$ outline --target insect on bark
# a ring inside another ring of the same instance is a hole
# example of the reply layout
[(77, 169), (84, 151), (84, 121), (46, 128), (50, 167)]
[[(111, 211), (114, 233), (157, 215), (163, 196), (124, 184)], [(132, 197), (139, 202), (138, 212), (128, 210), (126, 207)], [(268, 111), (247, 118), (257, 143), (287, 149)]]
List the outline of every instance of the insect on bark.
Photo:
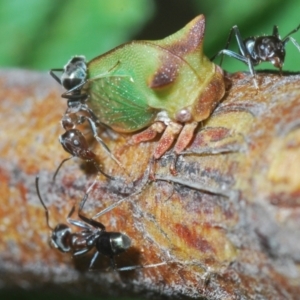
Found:
[(203, 42), (205, 27), (205, 19), (204, 15), (199, 15), (179, 31), (161, 40), (153, 41), (133, 41), (120, 46), (87, 62), (83, 56), (74, 56), (64, 68), (61, 79), (55, 78), (68, 90), (63, 95), (68, 101), (69, 111), (85, 111), (89, 116), (89, 123), (102, 123), (119, 133), (134, 133), (131, 139), (134, 144), (154, 139), (156, 135), (162, 133), (153, 154), (154, 159), (158, 159), (175, 144), (173, 150), (176, 155), (180, 154), (188, 145), (192, 139), (198, 123), (208, 118), (225, 93), (223, 73), (222, 69), (211, 62), (203, 53)]
[(71, 154), (71, 156), (62, 160), (60, 164), (57, 168), (53, 176), (53, 181), (55, 181), (57, 175), (60, 169), (65, 162), (75, 157), (80, 158), (88, 162), (92, 162), (98, 172), (102, 174), (106, 177), (110, 179), (114, 179), (113, 177), (103, 172), (99, 165), (99, 163), (96, 154), (90, 149), (87, 141), (81, 132), (77, 129), (72, 129), (68, 130), (58, 138), (62, 146), (67, 153)]
[[(71, 217), (75, 210), (75, 206), (73, 206), (67, 217), (67, 223), (80, 230), (73, 233), (69, 225), (62, 223), (57, 224), (54, 228), (50, 225), (49, 218), (49, 211), (41, 196), (39, 186), (39, 176), (37, 176), (35, 181), (37, 194), (40, 201), (45, 211), (46, 221), (48, 227), (51, 231), (51, 236), (50, 241), (52, 246), (62, 252), (67, 253), (71, 253), (75, 257), (83, 255), (93, 250), (96, 250), (90, 262), (89, 269), (92, 269), (95, 262), (100, 255), (102, 255), (110, 258), (110, 262), (111, 268), (115, 271), (128, 271), (143, 268), (155, 267), (167, 264), (163, 262), (155, 264), (143, 265), (137, 265), (118, 268), (117, 269), (114, 257), (126, 251), (131, 245), (131, 239), (125, 234), (118, 232), (108, 232), (103, 224), (91, 218), (86, 217), (82, 212), (85, 203), (92, 188), (96, 181), (90, 186), (80, 203), (78, 213), (79, 220), (73, 219)], [(117, 206), (113, 205), (112, 207), (106, 208), (106, 213)]]
[[(231, 29), (225, 48), (212, 57), (211, 60), (214, 60), (217, 56), (221, 55), (221, 60), (220, 65), (222, 65), (223, 57), (224, 54), (241, 61), (248, 65), (249, 70), (253, 78), (253, 81), (256, 89), (258, 89), (258, 85), (255, 76), (254, 66), (256, 66), (263, 62), (269, 62), (279, 69), (280, 75), (282, 72), (282, 66), (283, 68), (286, 53), (285, 48), (286, 45), (290, 40), (294, 45), (300, 52), (300, 46), (295, 39), (290, 36), (296, 32), (300, 29), (300, 25), (293, 30), (289, 33), (282, 39), (279, 34), (278, 27), (274, 25), (272, 35), (266, 36), (252, 36), (245, 39), (242, 39), (238, 26), (234, 25)], [(239, 48), (240, 54), (227, 49), (228, 48), (233, 34), (234, 34)]]

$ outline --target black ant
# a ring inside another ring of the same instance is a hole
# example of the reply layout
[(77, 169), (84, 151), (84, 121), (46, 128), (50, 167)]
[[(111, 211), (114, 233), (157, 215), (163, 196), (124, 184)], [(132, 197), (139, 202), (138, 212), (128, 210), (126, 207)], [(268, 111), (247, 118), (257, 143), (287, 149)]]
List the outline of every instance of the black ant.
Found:
[[(259, 89), (255, 77), (254, 66), (255, 66), (263, 62), (271, 62), (275, 67), (279, 68), (280, 75), (281, 75), (285, 57), (286, 52), (285, 49), (286, 44), (290, 41), (293, 43), (296, 48), (300, 51), (300, 46), (293, 37), (289, 36), (296, 32), (300, 29), (300, 25), (289, 33), (282, 39), (281, 39), (279, 34), (278, 27), (274, 25), (272, 35), (266, 36), (249, 37), (243, 40), (241, 36), (240, 31), (236, 25), (231, 28), (225, 49), (220, 51), (214, 56), (210, 59), (213, 60), (217, 56), (222, 55), (220, 65), (222, 64), (224, 54), (234, 58), (243, 62), (248, 65), (249, 70), (253, 78), (256, 89)], [(227, 49), (231, 40), (233, 33), (235, 35), (238, 45), (240, 53), (237, 53)]]
[(84, 136), (79, 130), (75, 129), (69, 129), (65, 133), (58, 138), (65, 151), (71, 154), (71, 156), (63, 160), (62, 161), (56, 170), (53, 176), (53, 181), (54, 181), (60, 169), (64, 163), (72, 158), (77, 157), (87, 161), (92, 161), (98, 171), (108, 178), (115, 179), (102, 171), (97, 162), (96, 155), (89, 147), (87, 142)]
[[(75, 210), (75, 206), (73, 206), (67, 218), (68, 223), (81, 229), (81, 231), (73, 233), (68, 225), (60, 223), (53, 228), (49, 223), (49, 212), (40, 194), (39, 185), (39, 176), (36, 176), (35, 183), (38, 197), (45, 211), (47, 225), (52, 232), (51, 237), (51, 243), (55, 248), (64, 253), (71, 252), (73, 256), (79, 256), (84, 254), (95, 248), (96, 251), (91, 260), (89, 267), (91, 269), (100, 254), (109, 257), (112, 269), (115, 271), (128, 271), (140, 268), (146, 268), (159, 266), (165, 264), (165, 262), (157, 263), (158, 264), (128, 266), (120, 268), (116, 268), (116, 264), (114, 258), (115, 256), (124, 252), (131, 246), (131, 241), (128, 236), (119, 232), (107, 232), (103, 224), (91, 218), (86, 217), (82, 213), (83, 206), (88, 197), (88, 195), (96, 181), (90, 186), (83, 198), (79, 207), (78, 216), (81, 220), (70, 219)], [(110, 209), (106, 209), (107, 212), (116, 206), (114, 206)]]
[[(51, 69), (50, 74), (58, 83), (64, 87), (67, 91), (60, 96), (67, 99), (67, 105), (68, 107), (61, 121), (62, 126), (67, 131), (76, 127), (76, 125), (82, 124), (86, 121), (88, 121), (94, 137), (101, 145), (115, 162), (120, 166), (122, 166), (120, 162), (116, 159), (102, 139), (98, 136), (97, 129), (100, 125), (104, 126), (93, 112), (86, 103), (89, 97), (86, 93), (81, 93), (83, 87), (86, 83), (87, 69), (86, 61), (84, 56), (73, 56), (70, 60), (64, 67), (63, 69)], [(61, 79), (53, 72), (62, 72)]]
[[(71, 58), (71, 59), (63, 68), (53, 69), (50, 70), (50, 74), (58, 83), (64, 87), (67, 91), (60, 96), (68, 100), (67, 105), (66, 116), (80, 112), (86, 112), (89, 117), (82, 115), (75, 120), (67, 119), (69, 118), (63, 119), (62, 124), (65, 129), (68, 129), (65, 127), (74, 126), (82, 123), (87, 120), (89, 122), (95, 138), (102, 144), (103, 143), (102, 139), (98, 137), (97, 133), (96, 128), (100, 124), (98, 119), (91, 109), (90, 109), (86, 103), (89, 97), (87, 94), (82, 94), (81, 91), (86, 82), (87, 72), (87, 66), (85, 61), (85, 57), (81, 56), (76, 56)], [(53, 72), (62, 72), (61, 79)]]

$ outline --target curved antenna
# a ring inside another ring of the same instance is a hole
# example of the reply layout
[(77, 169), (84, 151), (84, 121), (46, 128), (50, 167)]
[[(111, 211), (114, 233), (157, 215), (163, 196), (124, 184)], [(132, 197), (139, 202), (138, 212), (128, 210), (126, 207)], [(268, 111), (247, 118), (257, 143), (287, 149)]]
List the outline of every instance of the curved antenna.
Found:
[(296, 32), (300, 29), (300, 25), (299, 23), (298, 27), (297, 27), (285, 36), (282, 40), (282, 41), (284, 44), (288, 41), (286, 41), (290, 35)]
[(57, 68), (55, 69), (51, 69), (49, 73), (52, 77), (54, 79), (61, 85), (61, 81), (60, 78), (53, 72), (62, 72), (65, 70), (61, 68)]
[(53, 228), (50, 226), (49, 221), (49, 213), (48, 209), (45, 204), (43, 200), (42, 199), (39, 188), (39, 175), (37, 175), (35, 181), (36, 189), (38, 197), (41, 203), (44, 208), (46, 217), (47, 226), (53, 231)]
[(60, 164), (57, 168), (53, 176), (52, 181), (55, 182), (56, 177), (63, 164), (67, 161), (73, 158), (75, 156), (70, 156), (70, 157), (63, 159)]
[(114, 69), (116, 69), (121, 62), (122, 61), (118, 60), (117, 63), (114, 64), (109, 70), (104, 73), (98, 75), (94, 77), (87, 80), (88, 81), (94, 81), (102, 78), (109, 77), (130, 77), (132, 76), (124, 75), (110, 75), (110, 73), (112, 73)]

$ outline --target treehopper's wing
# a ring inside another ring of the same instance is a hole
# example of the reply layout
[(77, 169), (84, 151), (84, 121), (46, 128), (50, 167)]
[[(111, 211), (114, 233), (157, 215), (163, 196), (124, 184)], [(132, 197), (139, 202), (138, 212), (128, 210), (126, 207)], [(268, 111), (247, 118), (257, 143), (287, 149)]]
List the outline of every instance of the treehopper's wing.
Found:
[(211, 80), (214, 74), (214, 66), (202, 53), (202, 46), (205, 20), (204, 16), (200, 15), (189, 23), (182, 29), (174, 34), (162, 40), (156, 41), (135, 41), (120, 46), (94, 59), (88, 63), (88, 83), (85, 89), (90, 96), (89, 105), (100, 120), (115, 130), (121, 132), (132, 132), (148, 126), (152, 123), (159, 111), (166, 111), (170, 119), (174, 120), (177, 112), (183, 108), (191, 107), (198, 99)]

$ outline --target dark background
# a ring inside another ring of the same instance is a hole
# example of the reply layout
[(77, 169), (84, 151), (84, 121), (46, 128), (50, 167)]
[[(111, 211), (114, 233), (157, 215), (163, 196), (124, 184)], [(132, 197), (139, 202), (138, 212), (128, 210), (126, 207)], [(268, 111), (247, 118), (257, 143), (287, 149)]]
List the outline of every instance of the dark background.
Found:
[[(63, 67), (72, 55), (85, 55), (89, 60), (125, 42), (135, 39), (160, 39), (180, 29), (193, 18), (200, 13), (205, 14), (207, 22), (204, 48), (207, 56), (211, 57), (225, 46), (230, 29), (234, 25), (238, 25), (241, 33), (244, 38), (254, 35), (272, 34), (273, 25), (279, 25), (279, 31), (283, 37), (300, 24), (299, 14), (300, 8), (299, 0), (273, 0), (269, 1), (253, 0), (155, 0), (90, 0), (84, 2), (80, 0), (28, 0), (24, 1), (12, 0), (5, 0), (0, 2), (0, 36), (1, 40), (0, 55), (0, 67), (17, 67), (41, 70)], [(299, 63), (300, 53), (290, 42), (287, 46), (287, 55), (284, 70), (298, 71), (300, 67)], [(223, 65), (224, 69), (231, 71), (247, 70), (246, 65), (231, 58), (227, 57)], [(300, 31), (292, 35), (300, 44)], [(262, 64), (260, 68), (272, 69), (272, 64)], [(236, 43), (234, 39), (230, 48), (237, 51)]]

